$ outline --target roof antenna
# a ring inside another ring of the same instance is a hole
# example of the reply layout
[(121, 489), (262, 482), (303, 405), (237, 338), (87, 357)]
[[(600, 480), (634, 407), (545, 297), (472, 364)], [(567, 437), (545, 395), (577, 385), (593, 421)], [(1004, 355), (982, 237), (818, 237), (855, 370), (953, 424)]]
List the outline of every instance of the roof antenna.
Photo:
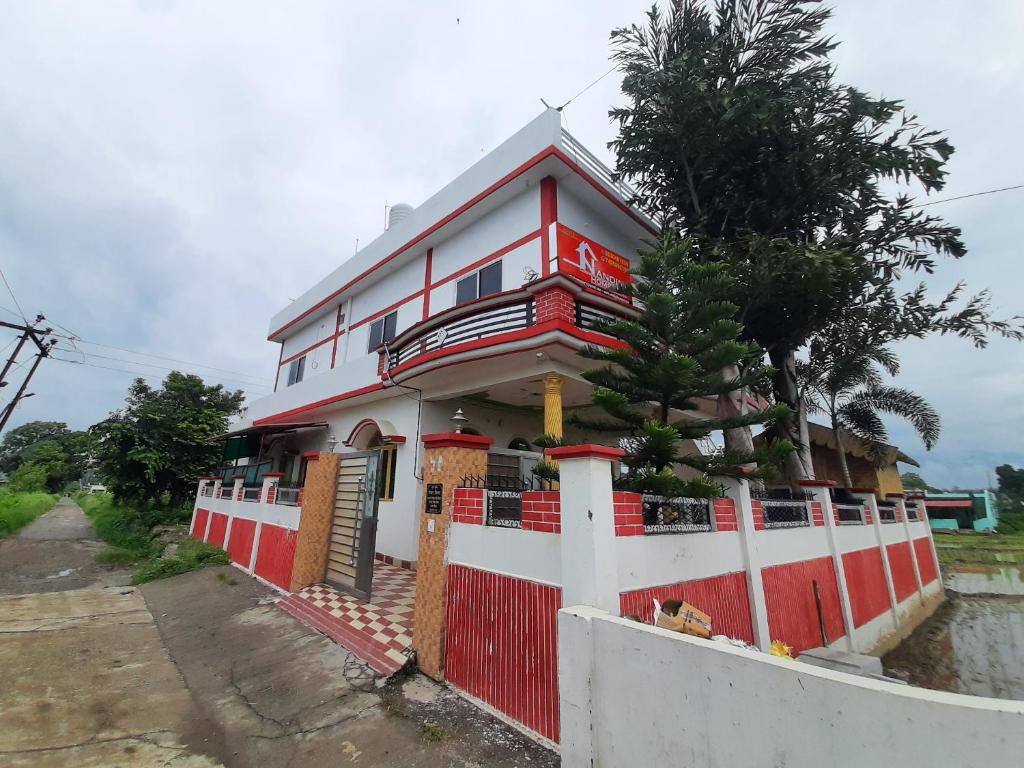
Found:
[(386, 230), (388, 227), (388, 215), (389, 207), (387, 200), (385, 200), (384, 209), (384, 226)]
[(540, 100), (544, 106), (548, 109), (556, 109), (556, 111), (560, 112), (562, 111), (562, 107), (556, 107), (558, 108), (553, 107), (546, 102), (543, 98), (540, 98)]
[(357, 236), (355, 239), (355, 246), (354, 253), (358, 253), (358, 249), (359, 239)]

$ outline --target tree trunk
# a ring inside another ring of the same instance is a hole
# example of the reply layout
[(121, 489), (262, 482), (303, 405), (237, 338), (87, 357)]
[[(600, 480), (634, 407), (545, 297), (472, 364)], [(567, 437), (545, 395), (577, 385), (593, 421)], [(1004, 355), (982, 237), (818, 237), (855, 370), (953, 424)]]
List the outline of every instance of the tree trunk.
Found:
[[(738, 389), (723, 395), (719, 395), (717, 401), (717, 415), (720, 419), (746, 415), (748, 410), (746, 389)], [(750, 427), (740, 427), (723, 431), (725, 450), (751, 454), (753, 450), (752, 432)], [(737, 365), (723, 367), (722, 373), (723, 379), (736, 379), (741, 374)]]
[(842, 476), (844, 489), (848, 491), (853, 487), (852, 477), (849, 468), (841, 435), (839, 425), (833, 419), (832, 428), (837, 446), (837, 450)]
[(775, 427), (775, 434), (777, 438), (790, 441), (797, 449), (787, 457), (785, 468), (786, 477), (791, 486), (796, 487), (801, 479), (814, 479), (814, 474), (809, 441), (805, 426), (801, 428), (801, 418), (806, 419), (796, 377), (796, 365), (795, 352), (791, 350), (772, 350), (769, 354), (769, 358), (776, 371), (773, 377), (773, 389), (776, 401), (790, 406), (791, 412), (777, 420)]

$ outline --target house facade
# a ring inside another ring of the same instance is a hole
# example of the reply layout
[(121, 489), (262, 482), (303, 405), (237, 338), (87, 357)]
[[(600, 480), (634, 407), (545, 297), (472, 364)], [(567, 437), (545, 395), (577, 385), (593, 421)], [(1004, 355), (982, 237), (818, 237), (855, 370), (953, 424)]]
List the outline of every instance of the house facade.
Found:
[(304, 453), (336, 447), (339, 452), (379, 449), (384, 457), (375, 548), (384, 556), (411, 564), (417, 559), (416, 514), (423, 493), (421, 435), (452, 429), (451, 418), (459, 409), (467, 419), (465, 431), (493, 437), (495, 449), (511, 451), (506, 463), (522, 462), (521, 475), (541, 456), (530, 444), (541, 434), (561, 434), (564, 411), (590, 404), (590, 386), (579, 376), (584, 363), (576, 353), (585, 344), (606, 342), (587, 328), (595, 316), (631, 312), (628, 301), (604, 288), (628, 277), (631, 259), (655, 225), (627, 204), (630, 192), (562, 128), (559, 113), (549, 109), (417, 208), (393, 206), (388, 229), (272, 318), (268, 338), (280, 346), (275, 392), (248, 405), (247, 421), (234, 429), (235, 438), (247, 438), (264, 470), (283, 472), (282, 487), (302, 484)]

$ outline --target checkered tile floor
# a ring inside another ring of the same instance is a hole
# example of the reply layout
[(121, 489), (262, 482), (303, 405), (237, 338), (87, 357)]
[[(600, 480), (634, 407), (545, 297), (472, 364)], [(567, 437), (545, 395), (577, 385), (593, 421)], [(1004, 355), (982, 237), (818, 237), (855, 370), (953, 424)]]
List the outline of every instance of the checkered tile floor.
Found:
[(381, 674), (392, 674), (405, 664), (411, 647), (415, 597), (415, 572), (376, 561), (374, 565), (374, 572), (371, 602), (364, 603), (325, 584), (313, 585), (280, 600), (279, 606), (306, 623), (323, 632), (361, 657)]

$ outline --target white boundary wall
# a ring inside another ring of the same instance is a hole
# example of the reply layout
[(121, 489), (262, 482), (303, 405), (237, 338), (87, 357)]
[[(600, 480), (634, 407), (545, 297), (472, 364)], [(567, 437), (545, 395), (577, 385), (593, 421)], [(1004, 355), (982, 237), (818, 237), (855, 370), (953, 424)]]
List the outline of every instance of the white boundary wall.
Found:
[(824, 766), (954, 766), (961, 768), (1019, 765), (1024, 751), (1024, 703), (937, 692), (852, 676), (691, 637), (613, 617), (597, 609), (580, 606), (560, 610), (558, 624), (562, 765), (568, 768), (660, 766), (771, 768), (820, 768)]

